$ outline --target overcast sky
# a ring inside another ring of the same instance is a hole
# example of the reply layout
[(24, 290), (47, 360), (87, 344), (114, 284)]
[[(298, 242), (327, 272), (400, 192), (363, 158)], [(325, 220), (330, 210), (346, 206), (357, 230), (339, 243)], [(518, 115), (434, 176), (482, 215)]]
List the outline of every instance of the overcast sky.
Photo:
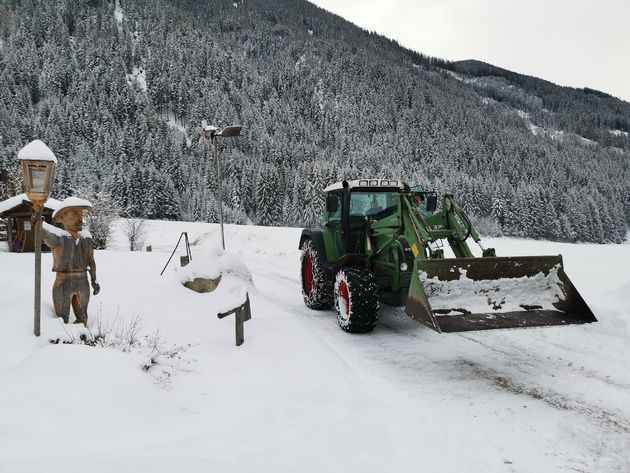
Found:
[(339, 15), (361, 27), (397, 40), (401, 45), (419, 52), (449, 60), (476, 59), (523, 74), (539, 77), (561, 85), (598, 89), (630, 102), (630, 0), (531, 0), (525, 1), (503, 0), (309, 0), (317, 5)]

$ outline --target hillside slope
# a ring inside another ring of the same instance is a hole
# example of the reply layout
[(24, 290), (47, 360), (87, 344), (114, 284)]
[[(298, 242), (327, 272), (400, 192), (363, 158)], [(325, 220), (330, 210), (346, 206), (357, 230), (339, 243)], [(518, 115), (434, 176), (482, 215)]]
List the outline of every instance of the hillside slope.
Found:
[[(595, 91), (570, 89), (473, 61), (450, 63), (401, 48), (395, 42), (365, 31), (302, 0), (178, 2), (136, 0), (108, 1), (55, 0), (47, 2), (4, 2), (0, 9), (0, 171), (6, 180), (15, 172), (15, 156), (20, 147), (36, 137), (45, 141), (61, 159), (56, 186), (57, 198), (72, 193), (101, 193), (114, 198), (130, 215), (157, 218), (216, 221), (216, 195), (210, 155), (193, 131), (203, 118), (218, 125), (243, 124), (243, 136), (225, 143), (223, 158), (224, 200), (228, 220), (239, 223), (250, 221), (263, 225), (310, 225), (317, 221), (323, 201), (320, 190), (333, 180), (363, 176), (403, 177), (411, 183), (455, 194), (487, 233), (574, 241), (619, 242), (624, 239), (630, 217), (630, 104)], [(13, 193), (9, 178), (0, 193)]]

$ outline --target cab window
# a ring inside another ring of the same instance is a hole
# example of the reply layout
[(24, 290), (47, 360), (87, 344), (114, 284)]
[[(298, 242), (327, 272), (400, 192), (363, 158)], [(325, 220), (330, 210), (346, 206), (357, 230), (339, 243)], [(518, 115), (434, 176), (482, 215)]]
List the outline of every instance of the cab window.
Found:
[[(350, 215), (357, 215), (372, 218), (376, 217), (379, 218), (393, 213), (398, 201), (398, 193), (394, 192), (352, 192), (350, 199)], [(386, 211), (391, 209), (391, 213)]]
[(326, 197), (324, 216), (324, 223), (340, 223), (341, 219), (342, 203), (342, 192), (329, 192)]

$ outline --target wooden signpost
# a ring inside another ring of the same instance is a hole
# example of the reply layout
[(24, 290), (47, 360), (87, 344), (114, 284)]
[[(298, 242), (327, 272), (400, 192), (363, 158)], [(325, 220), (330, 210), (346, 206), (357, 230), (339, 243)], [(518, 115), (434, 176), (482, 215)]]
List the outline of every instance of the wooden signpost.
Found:
[(232, 314), (235, 314), (235, 322), (236, 342), (236, 346), (241, 346), (244, 342), (244, 322), (251, 319), (251, 310), (249, 296), (247, 292), (246, 297), (246, 302), (236, 308), (224, 313), (218, 313), (217, 315), (219, 319), (224, 318)]

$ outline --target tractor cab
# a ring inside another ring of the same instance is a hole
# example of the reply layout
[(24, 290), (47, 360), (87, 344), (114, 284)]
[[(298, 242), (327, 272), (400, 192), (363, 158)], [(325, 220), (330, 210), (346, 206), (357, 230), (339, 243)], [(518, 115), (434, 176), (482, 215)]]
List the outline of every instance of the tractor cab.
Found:
[[(366, 235), (371, 224), (386, 218), (399, 215), (401, 206), (400, 199), (400, 194), (410, 190), (407, 185), (397, 180), (374, 179), (366, 180), (345, 181), (333, 184), (325, 189), (326, 197), (326, 207), (323, 217), (323, 225), (329, 228), (335, 236), (335, 252), (340, 255), (365, 253)], [(399, 225), (397, 218), (395, 225)]]

